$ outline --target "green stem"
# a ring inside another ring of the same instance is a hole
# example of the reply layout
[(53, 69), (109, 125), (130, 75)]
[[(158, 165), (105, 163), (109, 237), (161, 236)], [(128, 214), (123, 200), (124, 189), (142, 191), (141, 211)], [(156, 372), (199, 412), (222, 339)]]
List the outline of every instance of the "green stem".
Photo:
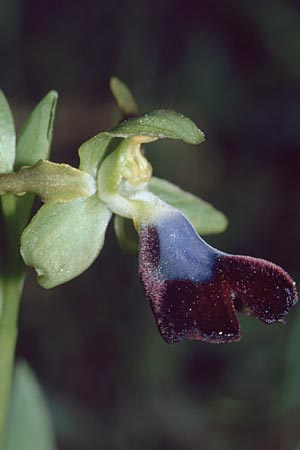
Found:
[(6, 251), (3, 257), (1, 275), (1, 295), (0, 299), (1, 303), (0, 318), (0, 449), (4, 450), (7, 414), (8, 410), (14, 360), (15, 349), (17, 337), (17, 327), (19, 306), (24, 276), (24, 271), (19, 252), (19, 231), (16, 219), (16, 197), (12, 194), (7, 194), (2, 197), (2, 204), (6, 235)]
[(20, 295), (19, 280), (15, 278), (8, 278), (3, 280), (2, 291), (2, 306), (0, 324), (0, 397), (0, 448), (4, 448), (7, 415), (11, 385), (16, 341), (17, 337), (17, 323)]

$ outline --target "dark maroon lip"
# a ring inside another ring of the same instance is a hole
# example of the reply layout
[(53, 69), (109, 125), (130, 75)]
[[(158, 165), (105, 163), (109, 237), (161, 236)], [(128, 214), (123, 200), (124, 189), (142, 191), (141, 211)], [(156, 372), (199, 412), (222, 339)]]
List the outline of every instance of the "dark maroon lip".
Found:
[(242, 337), (236, 311), (256, 317), (264, 323), (282, 322), (292, 306), (298, 301), (295, 285), (287, 273), (280, 267), (270, 262), (261, 259), (245, 256), (228, 255), (213, 249), (198, 236), (185, 217), (179, 214), (175, 228), (178, 238), (174, 240), (174, 233), (170, 232), (171, 240), (166, 230), (167, 224), (142, 228), (140, 235), (140, 277), (157, 323), (160, 333), (167, 343), (179, 342), (185, 339), (197, 339), (213, 343), (236, 342)]
[(297, 301), (297, 293), (295, 284), (291, 278), (281, 267), (263, 259), (256, 258), (248, 256), (234, 255), (227, 255), (218, 257), (219, 262), (216, 271), (221, 270), (223, 278), (229, 285), (232, 298), (236, 310), (245, 314), (255, 316), (264, 323), (284, 322), (284, 318), (288, 313), (290, 309)]

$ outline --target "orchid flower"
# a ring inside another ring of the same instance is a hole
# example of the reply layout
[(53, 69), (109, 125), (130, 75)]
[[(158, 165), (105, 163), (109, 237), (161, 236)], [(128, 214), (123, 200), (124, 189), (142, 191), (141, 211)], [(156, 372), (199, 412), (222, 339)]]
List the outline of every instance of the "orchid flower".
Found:
[[(99, 193), (116, 214), (132, 218), (139, 234), (140, 244), (139, 267), (140, 277), (153, 312), (160, 332), (166, 342), (171, 343), (188, 339), (199, 339), (210, 342), (230, 342), (240, 340), (241, 332), (236, 311), (255, 316), (265, 323), (284, 322), (284, 317), (297, 300), (297, 295), (294, 282), (285, 271), (273, 263), (252, 257), (229, 255), (211, 247), (201, 238), (187, 218), (177, 209), (169, 205), (153, 194), (144, 182), (145, 173), (142, 172), (142, 182), (136, 189), (130, 180), (130, 172), (126, 166), (128, 180), (122, 179), (118, 192), (106, 192), (105, 188), (110, 181), (106, 179), (107, 169), (117, 155), (111, 155), (99, 170)], [(146, 163), (141, 160), (140, 167), (147, 167)]]
[[(198, 339), (214, 343), (238, 341), (242, 336), (236, 312), (252, 315), (266, 323), (282, 322), (291, 308), (297, 301), (296, 285), (284, 270), (271, 262), (247, 256), (238, 256), (227, 254), (212, 247), (198, 234), (223, 231), (227, 224), (225, 216), (208, 204), (168, 182), (152, 177), (152, 167), (142, 152), (142, 145), (164, 138), (180, 139), (189, 144), (200, 144), (204, 139), (204, 135), (192, 121), (172, 111), (161, 110), (136, 117), (137, 107), (126, 86), (114, 79), (112, 89), (126, 118), (110, 131), (100, 133), (83, 144), (79, 150), (80, 164), (78, 169), (65, 165), (36, 160), (16, 173), (8, 173), (0, 176), (0, 192), (33, 192), (41, 196), (45, 202), (22, 233), (21, 240), (21, 254), (26, 265), (34, 267), (38, 275), (38, 281), (44, 288), (51, 288), (68, 281), (79, 275), (90, 266), (99, 254), (104, 244), (106, 230), (111, 217), (115, 215), (115, 230), (122, 247), (135, 251), (135, 241), (129, 235), (137, 232), (139, 240), (139, 275), (162, 337), (168, 343), (191, 339)], [(134, 224), (134, 228), (128, 229), (128, 223)]]

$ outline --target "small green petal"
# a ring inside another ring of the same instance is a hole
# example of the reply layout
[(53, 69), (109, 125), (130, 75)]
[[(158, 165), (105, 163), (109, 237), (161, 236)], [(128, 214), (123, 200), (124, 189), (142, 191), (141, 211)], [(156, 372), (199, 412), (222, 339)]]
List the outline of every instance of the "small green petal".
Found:
[(24, 231), (21, 238), (21, 254), (26, 264), (35, 268), (38, 274), (38, 281), (44, 288), (51, 288), (75, 278), (87, 269), (93, 262), (101, 251), (104, 241), (106, 229), (111, 216), (109, 209), (95, 196), (79, 199), (64, 203), (45, 204), (38, 212)]
[(112, 77), (110, 80), (110, 87), (122, 114), (122, 116), (124, 119), (138, 115), (138, 107), (134, 98), (128, 87), (121, 80), (116, 77)]
[(194, 195), (182, 190), (175, 185), (165, 180), (154, 177), (152, 177), (149, 183), (149, 190), (151, 192), (170, 205), (176, 208), (184, 214), (192, 224), (200, 235), (215, 234), (221, 233), (226, 229), (228, 222), (226, 216), (221, 212), (216, 209), (210, 204)]
[(19, 172), (0, 175), (0, 194), (11, 192), (21, 195), (25, 192), (30, 192), (39, 195), (43, 201), (62, 202), (73, 200), (77, 198), (92, 196), (96, 190), (96, 182), (89, 174), (66, 164), (59, 164), (48, 161), (41, 160), (32, 166), (22, 168)]
[(124, 170), (124, 164), (126, 167), (126, 151), (130, 145), (130, 140), (126, 140), (122, 139), (120, 144), (117, 149), (108, 155), (103, 162), (100, 167), (97, 178), (98, 194), (99, 197), (114, 213), (125, 217), (132, 218), (134, 215), (136, 204), (120, 193)]
[(34, 109), (24, 124), (19, 134), (17, 141), (17, 145), (15, 167), (15, 171), (19, 170), (23, 166), (31, 166), (41, 159), (44, 160), (49, 159), (50, 149), (52, 138), (54, 117), (58, 95), (55, 91), (50, 91), (39, 103)]
[(182, 115), (170, 110), (157, 110), (150, 113), (134, 118), (129, 119), (122, 122), (108, 132), (111, 136), (127, 138), (134, 136), (147, 136), (159, 139), (165, 138), (180, 139), (189, 144), (198, 144), (204, 141), (205, 138), (203, 132), (189, 119)]
[(82, 144), (79, 149), (78, 152), (80, 158), (80, 162), (79, 169), (88, 173), (95, 178), (97, 174), (98, 169), (105, 155), (105, 153), (112, 139), (112, 137), (105, 132), (98, 134)]
[(14, 124), (12, 114), (8, 103), (2, 91), (0, 91), (0, 173), (7, 173), (12, 171), (15, 159), (15, 148), (16, 140)]

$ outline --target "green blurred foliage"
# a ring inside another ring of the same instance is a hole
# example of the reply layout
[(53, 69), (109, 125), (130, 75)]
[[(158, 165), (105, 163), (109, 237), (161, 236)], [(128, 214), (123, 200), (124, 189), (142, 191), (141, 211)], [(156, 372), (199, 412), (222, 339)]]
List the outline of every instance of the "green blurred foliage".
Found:
[(17, 362), (15, 369), (14, 377), (8, 421), (7, 436), (5, 450), (55, 450), (55, 445), (51, 421), (38, 382), (29, 366), (24, 362)]
[[(168, 179), (213, 204), (229, 217), (229, 228), (223, 235), (210, 237), (209, 241), (225, 251), (260, 256), (282, 265), (299, 283), (300, 217), (299, 201), (300, 141), (299, 3), (294, 0), (227, 0), (195, 0), (91, 1), (81, 2), (61, 1), (14, 0), (0, 3), (0, 86), (12, 102), (18, 125), (34, 103), (52, 88), (57, 89), (61, 97), (54, 134), (53, 160), (77, 163), (76, 150), (84, 140), (112, 126), (119, 117), (110, 97), (107, 80), (114, 74), (125, 80), (133, 92), (142, 112), (156, 108), (170, 108), (191, 117), (206, 134), (206, 141), (197, 148), (171, 141), (150, 144), (146, 149), (156, 176)], [(42, 381), (49, 403), (61, 450), (230, 450), (234, 448), (265, 450), (297, 450), (300, 442), (300, 352), (299, 311), (292, 311), (285, 326), (266, 326), (250, 318), (242, 318), (244, 336), (241, 343), (217, 346), (198, 342), (188, 342), (170, 347), (160, 339), (137, 276), (137, 260), (121, 254), (114, 236), (111, 224), (102, 254), (89, 271), (69, 284), (47, 291), (36, 285), (32, 272), (26, 284), (20, 319), (18, 354), (28, 359)]]

